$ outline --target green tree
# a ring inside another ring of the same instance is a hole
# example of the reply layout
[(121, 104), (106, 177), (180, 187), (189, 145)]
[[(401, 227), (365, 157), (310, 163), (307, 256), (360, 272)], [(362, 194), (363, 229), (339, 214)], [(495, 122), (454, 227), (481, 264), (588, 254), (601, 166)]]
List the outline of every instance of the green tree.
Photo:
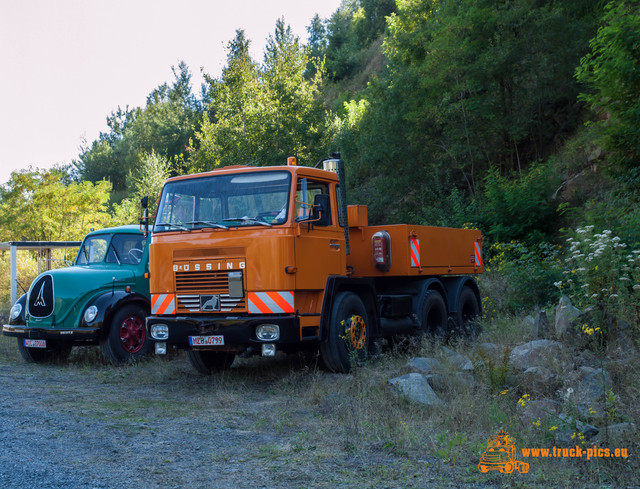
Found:
[(119, 108), (107, 118), (108, 132), (100, 134), (98, 139), (84, 146), (77, 162), (78, 171), (84, 180), (95, 181), (106, 179), (112, 182), (114, 191), (121, 198), (128, 192), (127, 177), (136, 167), (143, 154), (155, 152), (167, 158), (174, 173), (181, 171), (183, 162), (189, 159), (188, 145), (193, 136), (202, 116), (203, 106), (191, 92), (191, 74), (186, 64), (182, 62), (176, 67), (172, 67), (174, 78), (173, 84), (162, 84), (149, 94), (144, 108), (125, 109)]
[(80, 240), (92, 228), (100, 228), (110, 225), (110, 216), (108, 212), (108, 203), (111, 184), (105, 180), (95, 183), (86, 181), (80, 182), (70, 182), (67, 173), (61, 169), (47, 170), (28, 170), (13, 172), (8, 183), (0, 187), (0, 241), (17, 240)]
[(273, 34), (268, 40), (263, 63), (259, 65), (250, 58), (248, 49), (249, 43), (242, 31), (237, 31), (235, 39), (228, 44), (227, 65), (218, 79), (207, 77), (209, 84), (209, 95), (208, 114), (196, 135), (195, 149), (191, 157), (195, 168), (202, 170), (234, 164), (251, 164), (255, 165), (284, 164), (288, 156), (296, 156), (303, 161), (313, 160), (325, 152), (327, 134), (324, 111), (319, 96), (323, 72), (321, 64), (313, 77), (307, 78), (305, 74), (309, 58), (307, 50), (291, 32), (290, 28), (280, 19)]
[(149, 196), (149, 212), (151, 216), (155, 215), (161, 191), (165, 181), (169, 176), (169, 163), (167, 159), (157, 153), (154, 152), (141, 155), (136, 170), (129, 175), (127, 186), (130, 190), (130, 197), (123, 199), (121, 203), (115, 205), (113, 210), (114, 216), (113, 220), (115, 224), (132, 224), (137, 223), (140, 215), (140, 199), (145, 196)]
[(601, 143), (610, 153), (610, 159), (619, 166), (619, 176), (638, 190), (640, 187), (640, 63), (640, 3), (636, 0), (616, 1), (607, 4), (602, 26), (590, 44), (591, 51), (583, 57), (576, 73), (576, 78), (590, 90), (580, 96), (600, 116), (595, 124)]

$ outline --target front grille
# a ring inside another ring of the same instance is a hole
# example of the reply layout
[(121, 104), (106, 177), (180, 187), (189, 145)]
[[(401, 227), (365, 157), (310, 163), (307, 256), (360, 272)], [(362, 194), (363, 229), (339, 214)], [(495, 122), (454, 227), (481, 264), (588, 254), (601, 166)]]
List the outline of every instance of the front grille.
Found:
[(228, 273), (219, 271), (197, 271), (195, 272), (175, 272), (176, 288), (176, 293), (191, 292), (198, 292), (214, 294), (221, 294), (228, 293)]
[(205, 271), (183, 272), (175, 271), (175, 288), (177, 300), (177, 312), (200, 312), (200, 295), (211, 295), (216, 294), (220, 295), (220, 302), (221, 312), (241, 311), (246, 310), (246, 303), (245, 298), (233, 298), (229, 297), (228, 271)]

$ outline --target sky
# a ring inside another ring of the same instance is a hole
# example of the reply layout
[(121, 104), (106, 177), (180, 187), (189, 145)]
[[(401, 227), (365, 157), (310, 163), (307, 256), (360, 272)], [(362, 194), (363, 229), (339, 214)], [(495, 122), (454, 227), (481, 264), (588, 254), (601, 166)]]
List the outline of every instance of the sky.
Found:
[(200, 94), (201, 70), (217, 77), (226, 63), (226, 44), (235, 37), (236, 29), (244, 29), (254, 60), (261, 61), (268, 36), (273, 33), (277, 19), (283, 17), (294, 33), (307, 42), (306, 28), (316, 13), (327, 19), (339, 7), (341, 0), (95, 0), (0, 0), (0, 185), (8, 182), (12, 171), (28, 168), (49, 168), (56, 164), (70, 163), (77, 158), (83, 144), (89, 144), (107, 131), (106, 118), (118, 108), (144, 106), (148, 94), (160, 84), (173, 81), (171, 67), (184, 60), (191, 70), (195, 94)]

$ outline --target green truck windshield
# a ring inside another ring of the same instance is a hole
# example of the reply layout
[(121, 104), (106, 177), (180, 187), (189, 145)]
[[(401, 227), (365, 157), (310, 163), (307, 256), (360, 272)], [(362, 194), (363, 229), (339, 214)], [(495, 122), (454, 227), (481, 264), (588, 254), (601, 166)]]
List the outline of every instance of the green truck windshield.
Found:
[(103, 263), (130, 264), (136, 265), (141, 262), (147, 242), (144, 236), (137, 234), (101, 234), (92, 236), (86, 238), (78, 254), (76, 265), (86, 265), (98, 263)]

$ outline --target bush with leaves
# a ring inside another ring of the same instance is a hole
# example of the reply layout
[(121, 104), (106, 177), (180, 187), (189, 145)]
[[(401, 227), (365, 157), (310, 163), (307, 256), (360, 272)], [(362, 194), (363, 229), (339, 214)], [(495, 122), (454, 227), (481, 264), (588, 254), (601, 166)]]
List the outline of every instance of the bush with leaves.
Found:
[[(499, 297), (490, 298), (496, 313), (503, 312), (516, 313), (555, 302), (560, 295), (553, 285), (561, 276), (562, 272), (558, 246), (545, 242), (541, 242), (535, 245), (529, 245), (516, 241), (506, 243), (496, 243), (490, 246), (487, 252), (488, 260), (485, 269), (485, 277), (481, 278), (481, 288), (485, 289), (485, 282), (493, 281), (500, 284), (494, 291)], [(487, 290), (491, 289), (490, 285)]]
[(593, 324), (586, 326), (592, 328), (600, 327), (606, 334), (609, 325), (616, 324), (616, 319), (623, 319), (634, 324), (637, 332), (640, 322), (640, 249), (631, 250), (618, 236), (614, 236), (611, 230), (604, 230), (599, 233), (594, 232), (594, 226), (578, 227), (571, 237), (567, 237), (568, 255), (565, 259), (567, 268), (563, 273), (565, 277), (554, 284), (571, 298), (572, 302), (581, 309), (591, 307), (593, 311)]

